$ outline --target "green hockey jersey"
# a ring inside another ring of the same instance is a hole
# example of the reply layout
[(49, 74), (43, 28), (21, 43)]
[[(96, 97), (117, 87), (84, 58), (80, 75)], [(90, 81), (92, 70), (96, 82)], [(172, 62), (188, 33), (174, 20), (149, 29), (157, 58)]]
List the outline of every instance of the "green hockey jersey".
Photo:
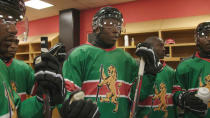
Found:
[(24, 62), (20, 60), (14, 59), (13, 59), (7, 63), (7, 65), (9, 73), (10, 79), (9, 81), (11, 85), (13, 90), (21, 97), (21, 101), (25, 100), (26, 99), (28, 95), (32, 95), (33, 89), (32, 90), (34, 83), (34, 72), (30, 66)]
[[(197, 91), (199, 87), (207, 87), (210, 91), (210, 59), (201, 58), (197, 52), (194, 57), (188, 59), (179, 64), (176, 71), (176, 82), (173, 88), (176, 92), (174, 95), (174, 99), (176, 104), (177, 103), (179, 94), (184, 90), (193, 91)], [(184, 117), (185, 118), (198, 118), (193, 113), (186, 111), (185, 110)], [(208, 112), (205, 118), (210, 118), (210, 101), (209, 99), (208, 108)]]
[(0, 118), (2, 117), (6, 118), (10, 116), (14, 116), (14, 118), (18, 117), (17, 116), (17, 112), (15, 104), (18, 104), (19, 100), (15, 101), (15, 99), (13, 95), (12, 90), (11, 91), (10, 86), (8, 80), (9, 77), (7, 68), (5, 64), (0, 60), (0, 67), (1, 65), (0, 72), (0, 94), (1, 92), (0, 97), (0, 106), (1, 104), (0, 113)]
[(132, 84), (137, 74), (138, 67), (135, 60), (126, 52), (121, 49), (112, 49), (106, 50), (90, 45), (86, 44), (81, 46), (74, 49), (71, 53), (68, 58), (64, 63), (63, 68), (63, 75), (65, 79), (69, 79), (66, 82), (66, 87), (70, 93), (71, 92), (77, 89), (82, 89), (85, 93), (85, 99), (91, 99), (94, 101), (96, 101), (97, 90), (99, 90), (97, 105), (99, 106), (99, 110), (101, 114), (101, 118), (128, 118), (129, 116), (131, 99), (130, 101), (130, 94), (131, 88), (133, 84)]
[(23, 102), (20, 101), (20, 97), (16, 94), (14, 90), (12, 90), (9, 81), (9, 73), (7, 68), (3, 61), (0, 60), (0, 67), (1, 65), (0, 72), (0, 107), (1, 105), (0, 112), (0, 118), (32, 118), (43, 117), (42, 112), (42, 107), (43, 105), (39, 102), (37, 101), (36, 97), (33, 97)]
[(163, 62), (163, 66), (164, 66), (162, 71), (156, 75), (156, 78), (146, 75), (143, 76), (142, 86), (140, 94), (140, 101), (138, 105), (137, 118), (175, 118), (176, 116), (176, 112), (175, 107), (173, 104), (173, 98), (172, 94), (173, 84), (175, 76), (175, 72), (172, 68), (168, 66)]

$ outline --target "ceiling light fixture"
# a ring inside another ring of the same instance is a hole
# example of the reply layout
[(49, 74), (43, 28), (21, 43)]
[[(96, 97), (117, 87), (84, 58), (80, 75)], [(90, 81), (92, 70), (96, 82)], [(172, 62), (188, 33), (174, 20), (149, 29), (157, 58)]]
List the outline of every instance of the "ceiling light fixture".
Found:
[(31, 1), (26, 1), (25, 4), (27, 6), (35, 9), (39, 9), (38, 10), (50, 7), (55, 6), (51, 4), (40, 0), (29, 0)]

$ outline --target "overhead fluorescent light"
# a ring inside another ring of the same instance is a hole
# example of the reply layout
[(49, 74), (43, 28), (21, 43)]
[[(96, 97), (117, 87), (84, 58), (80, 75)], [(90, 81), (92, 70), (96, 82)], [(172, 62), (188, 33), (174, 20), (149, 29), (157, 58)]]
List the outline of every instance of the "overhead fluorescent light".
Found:
[(31, 1), (26, 1), (25, 4), (26, 6), (36, 9), (40, 9), (38, 10), (42, 9), (54, 6), (54, 5), (48, 3), (40, 0), (29, 0)]

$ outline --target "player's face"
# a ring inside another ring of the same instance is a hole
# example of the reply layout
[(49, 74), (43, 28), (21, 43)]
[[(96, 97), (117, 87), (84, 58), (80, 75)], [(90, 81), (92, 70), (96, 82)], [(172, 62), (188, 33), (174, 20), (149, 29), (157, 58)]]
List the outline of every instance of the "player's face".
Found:
[(104, 19), (102, 22), (102, 31), (100, 31), (100, 40), (101, 40), (105, 43), (109, 45), (115, 45), (116, 41), (119, 39), (121, 31), (121, 27), (120, 23), (115, 19), (109, 18), (108, 19)]
[(155, 41), (153, 45), (154, 51), (156, 54), (158, 58), (159, 59), (163, 59), (165, 54), (165, 49), (163, 40), (158, 39), (158, 41)]
[(17, 35), (16, 37), (17, 31), (16, 26), (16, 22), (11, 21), (3, 19), (0, 19), (0, 55), (3, 55), (8, 52), (8, 48), (13, 44), (11, 43), (17, 40)]
[(197, 40), (199, 45), (203, 50), (204, 51), (208, 53), (210, 53), (210, 32), (208, 32), (205, 36), (201, 37), (200, 36), (198, 40)]
[(7, 53), (4, 54), (4, 57), (11, 58), (13, 58), (15, 55), (18, 48), (19, 40), (17, 39), (15, 40), (13, 40), (11, 46), (8, 47), (8, 49)]

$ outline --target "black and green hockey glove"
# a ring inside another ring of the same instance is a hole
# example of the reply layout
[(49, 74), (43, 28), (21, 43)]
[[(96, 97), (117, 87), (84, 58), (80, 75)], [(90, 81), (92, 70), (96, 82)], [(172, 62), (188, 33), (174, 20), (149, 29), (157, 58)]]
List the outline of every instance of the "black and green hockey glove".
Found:
[(156, 57), (156, 56), (151, 46), (149, 45), (151, 44), (145, 43), (139, 43), (137, 46), (136, 51), (137, 52), (135, 52), (138, 57), (143, 57), (143, 58), (145, 62), (145, 73), (154, 75), (162, 70), (163, 65), (160, 62)]
[(43, 101), (43, 98), (46, 93), (49, 94), (50, 100), (50, 105), (52, 106), (63, 103), (66, 93), (64, 80), (61, 73), (60, 65), (56, 57), (51, 55), (50, 53), (42, 53), (41, 56), (39, 56), (34, 59), (35, 77), (35, 81), (37, 85), (38, 85), (36, 94), (38, 99), (42, 101)]
[(188, 91), (181, 93), (179, 96), (178, 100), (178, 104), (181, 108), (185, 110), (185, 112), (191, 112), (200, 117), (201, 117), (205, 116), (207, 109), (207, 104), (206, 104), (199, 98), (195, 96), (196, 92), (189, 92)]
[(92, 100), (84, 100), (84, 92), (80, 91), (77, 91), (73, 92), (69, 98), (62, 104), (62, 107), (60, 111), (62, 118), (99, 118), (100, 116), (100, 111), (99, 113), (97, 105), (92, 102)]

